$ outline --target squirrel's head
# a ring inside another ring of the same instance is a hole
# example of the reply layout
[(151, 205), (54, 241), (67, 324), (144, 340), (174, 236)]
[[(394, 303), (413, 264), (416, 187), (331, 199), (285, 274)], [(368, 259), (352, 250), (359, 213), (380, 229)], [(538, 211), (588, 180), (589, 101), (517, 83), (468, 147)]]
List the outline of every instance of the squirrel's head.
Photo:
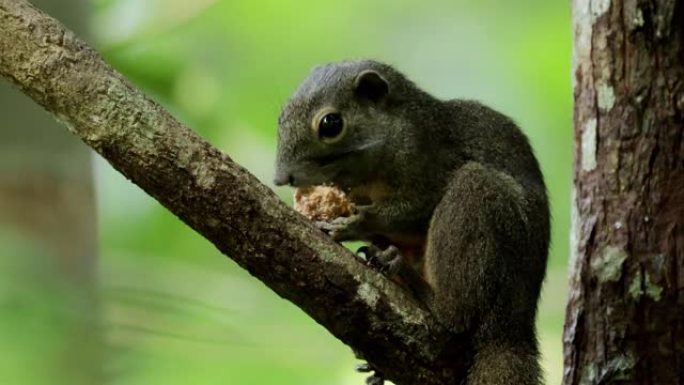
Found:
[(277, 161), (274, 183), (280, 185), (304, 186), (331, 183), (350, 188), (368, 178), (379, 165), (383, 152), (392, 149), (383, 149), (389, 136), (397, 133), (391, 128), (396, 127), (400, 118), (395, 111), (401, 104), (400, 89), (413, 85), (390, 66), (374, 61), (364, 60), (329, 64), (316, 67), (298, 88), (284, 107), (279, 117)]

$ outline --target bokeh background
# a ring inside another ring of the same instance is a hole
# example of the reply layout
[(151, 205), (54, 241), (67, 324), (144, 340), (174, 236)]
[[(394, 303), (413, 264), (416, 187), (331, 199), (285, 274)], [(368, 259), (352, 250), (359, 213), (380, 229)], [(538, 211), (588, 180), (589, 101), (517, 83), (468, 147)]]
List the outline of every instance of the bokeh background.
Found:
[[(254, 384), (362, 384), (364, 376), (353, 372), (354, 360), (352, 352), (294, 306), (278, 297), (209, 244), (61, 129), (37, 127), (52, 120), (37, 108), (12, 106), (18, 95), (2, 80), (0, 92), (0, 385), (56, 384), (197, 385)], [(372, 57), (395, 65), (426, 90), (442, 98), (477, 98), (516, 119), (530, 139), (542, 165), (551, 197), (553, 217), (552, 251), (538, 319), (544, 366), (548, 384), (560, 383), (562, 368), (561, 340), (565, 301), (572, 146), (570, 65), (571, 47), (570, 11), (568, 1), (530, 0), (351, 0), (336, 2), (309, 0), (92, 0), (86, 1), (46, 0), (40, 4), (84, 36), (119, 70), (189, 125), (271, 187), (276, 137), (276, 121), (280, 106), (315, 64), (350, 58)], [(282, 187), (276, 190), (286, 202), (291, 202), (291, 190)]]

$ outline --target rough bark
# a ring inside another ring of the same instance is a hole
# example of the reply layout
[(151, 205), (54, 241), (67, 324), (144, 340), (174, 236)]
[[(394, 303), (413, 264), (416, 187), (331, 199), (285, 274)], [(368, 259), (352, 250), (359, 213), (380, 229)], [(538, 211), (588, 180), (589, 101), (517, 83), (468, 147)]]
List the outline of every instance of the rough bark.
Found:
[(457, 384), (464, 375), (468, 352), (460, 337), (453, 337), (442, 328), (428, 312), (396, 285), (364, 264), (278, 200), (275, 194), (245, 170), (172, 117), (169, 113), (138, 90), (104, 62), (99, 55), (57, 22), (22, 0), (0, 0), (0, 73), (58, 118), (75, 134), (104, 157), (117, 169), (247, 270), (283, 297), (293, 302), (345, 343), (367, 358), (397, 384)]
[(684, 384), (684, 140), (684, 0), (574, 0), (575, 52), (573, 74), (575, 85), (575, 174), (570, 292), (564, 336), (565, 354), (564, 384)]

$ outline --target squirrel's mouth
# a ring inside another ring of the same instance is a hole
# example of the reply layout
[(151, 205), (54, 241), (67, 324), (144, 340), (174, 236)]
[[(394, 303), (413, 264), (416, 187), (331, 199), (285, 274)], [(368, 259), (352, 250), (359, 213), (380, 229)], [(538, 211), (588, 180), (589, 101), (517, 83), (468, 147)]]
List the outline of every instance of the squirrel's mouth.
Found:
[(356, 151), (352, 149), (345, 149), (328, 154), (317, 156), (315, 156), (308, 159), (311, 162), (319, 166), (319, 167), (323, 167), (328, 166), (349, 156), (353, 154)]

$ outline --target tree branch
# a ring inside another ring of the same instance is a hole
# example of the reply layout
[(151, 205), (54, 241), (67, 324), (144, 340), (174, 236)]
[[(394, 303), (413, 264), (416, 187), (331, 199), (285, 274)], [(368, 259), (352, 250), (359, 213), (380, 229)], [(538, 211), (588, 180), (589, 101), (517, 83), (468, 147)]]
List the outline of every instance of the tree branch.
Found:
[(0, 73), (64, 123), (70, 130), (109, 161), (114, 167), (281, 296), (293, 302), (345, 343), (361, 354), (397, 384), (455, 384), (464, 376), (468, 349), (461, 339), (452, 336), (422, 307), (397, 285), (363, 264), (347, 250), (332, 241), (302, 217), (284, 205), (275, 194), (245, 170), (175, 119), (159, 105), (147, 97), (103, 61), (97, 53), (60, 24), (23, 0), (0, 0)]

